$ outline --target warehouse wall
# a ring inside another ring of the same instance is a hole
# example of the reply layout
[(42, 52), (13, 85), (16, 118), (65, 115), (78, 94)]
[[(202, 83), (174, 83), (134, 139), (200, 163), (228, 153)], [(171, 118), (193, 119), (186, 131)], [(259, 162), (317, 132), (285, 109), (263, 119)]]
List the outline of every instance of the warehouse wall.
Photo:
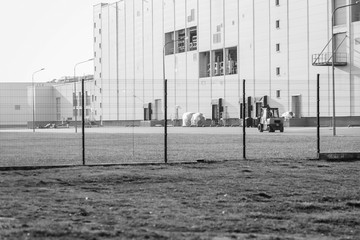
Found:
[[(120, 120), (143, 119), (143, 110), (149, 103), (153, 103), (153, 119), (161, 119), (164, 110), (160, 107), (163, 103), (163, 46), (184, 30), (188, 36), (187, 28), (197, 27), (197, 49), (190, 49), (186, 43), (185, 51), (165, 55), (165, 77), (168, 81), (168, 118), (180, 116), (187, 111), (204, 113), (210, 119), (212, 114), (212, 104), (220, 99), (224, 100), (227, 117), (238, 118), (240, 114), (239, 109), (242, 96), (242, 79), (246, 79), (247, 95), (252, 97), (253, 105), (268, 95), (270, 105), (279, 108), (281, 112), (297, 110), (297, 117), (316, 116), (316, 75), (321, 73), (321, 113), (325, 116), (332, 115), (332, 86), (331, 67), (316, 67), (312, 65), (312, 54), (320, 53), (331, 37), (331, 19), (332, 5), (330, 0), (309, 1), (299, 0), (280, 0), (277, 6), (274, 1), (260, 0), (209, 0), (165, 0), (161, 1), (151, 0), (123, 0), (116, 3), (94, 6), (94, 21), (99, 29), (94, 30), (96, 58), (95, 63), (95, 77), (101, 81), (103, 119)], [(350, 29), (351, 10), (347, 9), (346, 21), (340, 16), (334, 29), (334, 33), (347, 32), (349, 36), (342, 50), (348, 52), (348, 65), (344, 67), (336, 67), (337, 111), (339, 116), (348, 116), (359, 115), (358, 92), (358, 54), (355, 40), (359, 34), (357, 27), (359, 22), (353, 22)], [(207, 72), (207, 61), (218, 61), (222, 57), (226, 68), (229, 50), (237, 57), (237, 72), (233, 74), (214, 74), (214, 66)], [(177, 50), (178, 42), (167, 44)], [(330, 52), (332, 48), (328, 47), (325, 51)]]

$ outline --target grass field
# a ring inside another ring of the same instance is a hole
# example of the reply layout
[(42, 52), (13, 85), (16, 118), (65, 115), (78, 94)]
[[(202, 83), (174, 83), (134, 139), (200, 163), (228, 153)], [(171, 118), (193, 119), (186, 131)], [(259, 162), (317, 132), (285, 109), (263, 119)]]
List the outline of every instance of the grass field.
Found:
[(239, 239), (360, 239), (360, 207), (359, 174), (360, 166), (358, 162), (326, 162), (302, 160), (271, 160), (232, 161), (190, 164), (133, 165), (110, 167), (77, 167), (19, 171), (0, 171), (0, 239), (220, 239), (224, 240)]
[[(149, 165), (95, 166), (44, 169), (0, 171), (0, 239), (218, 239), (360, 239), (360, 186), (359, 174), (360, 166), (358, 162), (329, 162), (308, 160), (316, 157), (316, 131), (310, 128), (302, 129), (286, 129), (285, 133), (259, 133), (254, 129), (248, 129), (247, 142), (247, 160), (242, 159), (242, 137), (240, 128), (171, 128), (169, 132), (169, 162), (191, 162), (195, 164), (163, 164)], [(0, 152), (1, 166), (25, 166), (81, 164), (81, 134), (73, 134), (72, 129), (58, 130), (38, 130), (35, 134), (28, 131), (0, 131)], [(89, 130), (86, 135), (87, 164), (116, 163), (159, 163), (163, 161), (163, 142), (162, 128), (103, 128)], [(322, 151), (358, 151), (360, 144), (359, 128), (338, 130), (338, 137), (331, 137), (331, 129), (321, 129)], [(206, 163), (194, 163), (199, 159), (204, 159)]]
[[(44, 165), (48, 166), (59, 165), (77, 165), (82, 164), (82, 150), (81, 133), (74, 134), (74, 129), (37, 129), (35, 133), (30, 130), (18, 130), (0, 131), (0, 167), (13, 166), (35, 166)], [(109, 128), (102, 128), (86, 129), (85, 143), (86, 149), (86, 164), (125, 163), (160, 163), (164, 161), (164, 143), (163, 128)], [(216, 161), (223, 160), (241, 160), (243, 156), (243, 141), (242, 129), (238, 127), (198, 128), (168, 128), (168, 159), (169, 163), (180, 162), (193, 162), (200, 159)], [(313, 159), (317, 157), (316, 140), (316, 128), (286, 128), (285, 133), (260, 133), (255, 129), (248, 128), (246, 138), (246, 156), (250, 159)], [(331, 137), (332, 130), (324, 127), (321, 131), (321, 152), (334, 152), (359, 151), (360, 141), (360, 128), (338, 128), (338, 136)]]

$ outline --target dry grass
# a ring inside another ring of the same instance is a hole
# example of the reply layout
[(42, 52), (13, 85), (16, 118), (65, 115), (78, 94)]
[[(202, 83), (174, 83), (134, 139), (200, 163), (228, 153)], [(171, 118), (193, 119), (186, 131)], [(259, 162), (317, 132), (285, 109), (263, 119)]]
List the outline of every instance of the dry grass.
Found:
[[(81, 133), (75, 134), (70, 129), (57, 132), (52, 128), (34, 133), (30, 132), (1, 132), (0, 139), (0, 166), (49, 165), (61, 165), (68, 164), (77, 165), (82, 164), (82, 152)], [(91, 164), (114, 163), (159, 163), (163, 162), (164, 137), (161, 129), (141, 128), (102, 128), (100, 129), (89, 129), (86, 135), (86, 163)], [(199, 159), (212, 160), (238, 160), (242, 159), (243, 148), (242, 129), (234, 127), (235, 128), (170, 128), (168, 136), (168, 158), (169, 162), (195, 161)], [(247, 129), (246, 148), (247, 158), (254, 159), (316, 159), (316, 129), (295, 129), (287, 128), (284, 133), (258, 133), (256, 129)], [(337, 151), (357, 151), (360, 144), (360, 128), (348, 129), (338, 129), (340, 135), (336, 138), (329, 136), (329, 129), (322, 130), (321, 146), (322, 152)], [(343, 133), (340, 131), (348, 131)]]
[[(0, 172), (0, 239), (358, 239), (360, 235), (360, 215), (359, 162), (323, 162), (307, 160), (316, 156), (316, 139), (312, 133), (292, 134), (249, 134), (247, 143), (249, 160), (242, 160), (241, 135), (233, 134), (169, 134), (169, 162), (193, 161), (197, 159), (218, 160), (199, 164), (137, 165), (102, 167), (79, 167)], [(1, 166), (76, 164), (81, 164), (81, 136), (69, 133), (55, 134), (47, 132), (34, 134), (24, 133), (1, 133)], [(157, 133), (116, 133), (92, 133), (87, 135), (87, 162), (92, 163), (112, 162), (116, 163), (163, 162), (162, 134)], [(328, 146), (341, 147), (348, 151), (359, 145), (359, 137), (347, 136), (332, 138), (325, 136)], [(224, 159), (233, 159), (233, 161), (218, 161)]]
[(341, 239), (355, 239), (360, 236), (360, 198), (358, 174), (360, 168), (358, 163), (331, 163), (307, 161), (279, 160), (270, 160), (264, 161), (255, 160), (251, 161), (229, 161), (225, 162), (177, 165), (126, 166), (110, 167), (77, 167), (65, 169), (56, 169), (0, 172), (1, 177), (0, 190), (0, 239), (175, 239)]

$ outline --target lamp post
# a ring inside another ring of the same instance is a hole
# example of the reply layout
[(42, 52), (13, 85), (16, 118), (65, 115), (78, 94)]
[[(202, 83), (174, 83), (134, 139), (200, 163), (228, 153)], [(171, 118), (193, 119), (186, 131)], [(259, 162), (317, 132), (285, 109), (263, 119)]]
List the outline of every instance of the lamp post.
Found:
[(45, 70), (45, 68), (42, 68), (42, 69), (35, 71), (32, 75), (32, 91), (33, 89), (32, 98), (32, 118), (33, 132), (35, 132), (35, 90), (34, 79), (34, 75), (39, 72)]
[(334, 20), (335, 12), (339, 9), (351, 6), (356, 5), (360, 3), (360, 1), (356, 1), (355, 3), (341, 6), (334, 9), (332, 13), (331, 22), (331, 27), (332, 45), (332, 88), (333, 98), (332, 96), (333, 110), (332, 122), (333, 128), (333, 136), (336, 136), (336, 127), (335, 108), (335, 67), (334, 62), (336, 57), (335, 54), (335, 47), (336, 49), (334, 38)]
[(77, 133), (77, 105), (78, 103), (77, 99), (76, 84), (77, 84), (76, 77), (76, 67), (81, 64), (84, 63), (94, 60), (94, 58), (92, 58), (87, 60), (86, 60), (75, 64), (74, 69), (74, 84), (75, 100), (74, 104), (75, 109), (74, 113), (75, 117), (75, 133)]

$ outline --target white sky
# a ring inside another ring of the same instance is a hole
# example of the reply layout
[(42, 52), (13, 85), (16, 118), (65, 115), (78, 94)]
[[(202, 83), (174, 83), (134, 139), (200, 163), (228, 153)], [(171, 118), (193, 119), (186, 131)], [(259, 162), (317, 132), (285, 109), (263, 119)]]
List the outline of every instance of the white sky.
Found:
[[(58, 79), (64, 76), (73, 76), (74, 68), (75, 64), (93, 57), (93, 4), (113, 2), (117, 0), (40, 0), (1, 0), (0, 29), (1, 29), (0, 42), (0, 82), (31, 82), (33, 73), (42, 68), (46, 69), (34, 75), (35, 82), (45, 82), (54, 79)], [(76, 69), (76, 75), (93, 74), (93, 63), (89, 62), (79, 65)]]

